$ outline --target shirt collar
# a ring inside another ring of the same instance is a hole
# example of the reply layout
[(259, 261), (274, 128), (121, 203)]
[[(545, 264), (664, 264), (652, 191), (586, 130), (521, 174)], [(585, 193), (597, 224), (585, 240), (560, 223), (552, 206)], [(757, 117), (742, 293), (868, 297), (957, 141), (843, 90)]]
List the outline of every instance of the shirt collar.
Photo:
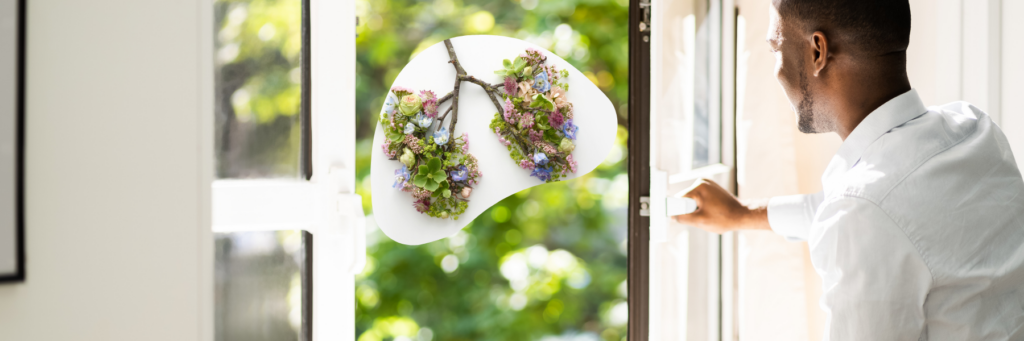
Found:
[(892, 129), (924, 114), (927, 110), (915, 89), (910, 90), (890, 100), (870, 113), (865, 119), (860, 122), (842, 144), (826, 169), (822, 177), (823, 184), (828, 188), (829, 180), (844, 173), (855, 165), (859, 160), (863, 153), (872, 143)]

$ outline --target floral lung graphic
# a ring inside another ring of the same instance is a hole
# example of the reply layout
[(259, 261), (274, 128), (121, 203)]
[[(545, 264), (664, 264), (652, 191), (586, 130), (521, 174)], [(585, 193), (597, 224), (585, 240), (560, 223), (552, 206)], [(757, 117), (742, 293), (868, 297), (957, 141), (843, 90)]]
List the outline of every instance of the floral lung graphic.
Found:
[(386, 94), (374, 136), (369, 183), (373, 210), (373, 222), (389, 237), (403, 244), (421, 244), (450, 236), (508, 196), (548, 182), (570, 180), (592, 171), (606, 159), (613, 147), (618, 126), (614, 107), (602, 91), (581, 72), (559, 56), (527, 41), (502, 36), (461, 36), (433, 44), (414, 55), (400, 71)]
[(504, 105), (491, 122), (490, 127), (499, 138), (499, 142), (507, 148), (513, 161), (520, 167), (530, 172), (530, 175), (546, 182), (558, 181), (569, 172), (576, 173), (578, 165), (571, 154), (575, 148), (576, 135), (579, 128), (574, 123), (573, 105), (567, 99), (568, 83), (560, 82), (569, 76), (566, 70), (559, 71), (554, 65), (545, 65), (547, 58), (538, 50), (530, 48), (513, 60), (504, 59), (504, 69), (494, 72), (505, 77), (502, 94)]
[[(456, 73), (456, 83), (452, 92), (440, 98), (428, 90), (417, 92), (401, 87), (395, 87), (390, 90), (381, 113), (380, 121), (386, 135), (382, 150), (389, 158), (401, 160), (402, 168), (395, 170), (394, 188), (411, 194), (414, 199), (413, 206), (418, 212), (442, 219), (457, 219), (466, 209), (474, 186), (482, 175), (478, 168), (478, 161), (469, 151), (469, 141), (468, 134), (452, 138), (458, 115), (458, 104), (461, 82), (468, 81), (478, 84), (490, 93), (496, 92), (492, 86), (466, 74), (459, 62), (450, 40), (444, 40), (451, 58), (449, 62), (454, 66)], [(452, 100), (451, 106), (442, 115), (438, 115), (439, 104)], [(444, 127), (443, 122), (451, 112), (450, 127)]]
[(382, 151), (390, 158), (400, 160), (402, 168), (395, 170), (394, 188), (411, 194), (414, 199), (413, 205), (418, 212), (427, 214), (432, 217), (457, 219), (466, 209), (473, 187), (481, 175), (477, 166), (477, 160), (469, 151), (468, 133), (451, 139), (450, 130), (441, 123), (445, 117), (438, 117), (438, 104), (453, 98), (453, 93), (439, 99), (432, 91), (426, 90), (417, 93), (408, 89), (397, 87), (390, 90), (380, 117), (386, 136)]

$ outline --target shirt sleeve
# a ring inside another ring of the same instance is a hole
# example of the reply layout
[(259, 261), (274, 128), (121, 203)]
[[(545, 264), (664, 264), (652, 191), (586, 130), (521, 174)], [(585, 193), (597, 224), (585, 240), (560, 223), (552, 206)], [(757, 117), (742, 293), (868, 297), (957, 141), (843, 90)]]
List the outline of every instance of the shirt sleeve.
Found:
[(819, 192), (812, 194), (806, 194), (774, 197), (769, 200), (768, 209), (768, 218), (771, 229), (775, 232), (783, 236), (790, 241), (805, 241), (808, 237), (808, 232), (813, 221), (817, 208), (823, 200), (823, 192)]
[(817, 225), (811, 235), (811, 257), (816, 269), (823, 274), (823, 292), (821, 304), (827, 316), (824, 340), (918, 340), (924, 331), (924, 305), (932, 280), (931, 274), (917, 250), (897, 224), (878, 206), (867, 200), (859, 198), (841, 198), (822, 205), (816, 219)]

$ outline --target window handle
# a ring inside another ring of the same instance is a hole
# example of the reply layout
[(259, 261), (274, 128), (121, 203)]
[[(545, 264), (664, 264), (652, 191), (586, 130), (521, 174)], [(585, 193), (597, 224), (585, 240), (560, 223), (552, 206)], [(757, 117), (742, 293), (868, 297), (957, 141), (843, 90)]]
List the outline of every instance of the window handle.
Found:
[(650, 179), (649, 197), (640, 197), (640, 215), (650, 217), (650, 238), (651, 242), (663, 242), (667, 241), (667, 229), (670, 217), (683, 214), (689, 214), (696, 210), (697, 206), (695, 201), (691, 198), (679, 197), (670, 197), (666, 195), (669, 183), (669, 179), (667, 172), (652, 168)]

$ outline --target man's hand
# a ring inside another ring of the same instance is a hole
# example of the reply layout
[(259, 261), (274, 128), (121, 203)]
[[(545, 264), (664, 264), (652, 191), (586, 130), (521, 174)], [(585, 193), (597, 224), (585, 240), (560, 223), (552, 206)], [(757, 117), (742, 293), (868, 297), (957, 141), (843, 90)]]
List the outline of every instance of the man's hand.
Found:
[(766, 207), (754, 205), (749, 207), (743, 204), (729, 192), (710, 180), (698, 179), (684, 196), (695, 200), (697, 204), (697, 210), (689, 214), (675, 216), (674, 219), (679, 223), (700, 228), (710, 232), (721, 234), (726, 232), (744, 229), (770, 229), (768, 224)]

